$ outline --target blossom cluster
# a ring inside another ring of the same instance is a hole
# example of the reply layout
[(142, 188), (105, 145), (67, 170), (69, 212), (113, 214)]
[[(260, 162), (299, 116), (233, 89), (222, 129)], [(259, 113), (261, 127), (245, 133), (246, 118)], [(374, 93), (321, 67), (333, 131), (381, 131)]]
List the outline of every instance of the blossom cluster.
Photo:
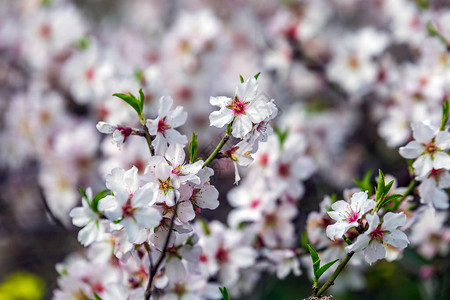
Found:
[[(51, 220), (67, 228), (80, 227), (78, 239), (87, 248), (85, 255), (73, 254), (58, 269), (60, 276), (54, 298), (82, 297), (109, 299), (143, 299), (151, 276), (153, 297), (180, 298), (220, 298), (217, 286), (227, 286), (233, 295), (251, 293), (264, 272), (275, 273), (278, 278), (300, 274), (313, 269), (306, 245), (311, 244), (326, 262), (354, 253), (346, 281), (352, 288), (364, 288), (363, 270), (380, 259), (399, 260), (408, 242), (422, 256), (429, 260), (449, 254), (448, 200), (450, 144), (447, 121), (438, 126), (450, 83), (449, 69), (450, 8), (430, 1), (390, 0), (312, 0), (281, 3), (273, 0), (217, 3), (209, 0), (189, 2), (144, 0), (102, 4), (107, 1), (46, 0), (42, 1), (23, 0), (0, 3), (0, 122), (0, 174), (13, 174), (1, 182), (2, 200), (21, 230), (27, 231)], [(385, 175), (386, 182), (395, 181), (383, 199), (400, 194), (384, 207), (368, 184), (348, 189), (363, 170), (401, 161), (390, 169), (398, 179)], [(142, 88), (142, 114), (151, 118), (140, 120), (126, 103), (110, 96), (114, 93), (125, 94)], [(207, 213), (200, 219), (203, 209), (214, 210), (226, 198), (232, 209), (221, 222)], [(318, 211), (310, 211), (309, 201), (343, 189), (343, 197), (325, 196)], [(200, 157), (191, 157), (190, 133), (197, 133)], [(235, 187), (226, 195), (217, 192), (227, 186), (225, 179), (234, 172)], [(224, 144), (209, 161), (207, 157), (216, 150), (219, 134)], [(299, 244), (306, 217), (306, 242)], [(239, 73), (250, 77), (235, 86)], [(79, 201), (79, 187), (88, 187)], [(408, 160), (409, 166), (396, 154), (400, 145), (400, 155)], [(275, 96), (276, 102), (264, 94), (259, 89)], [(152, 267), (161, 261), (152, 278)], [(336, 263), (322, 278), (335, 270)], [(103, 138), (98, 131), (113, 136)]]

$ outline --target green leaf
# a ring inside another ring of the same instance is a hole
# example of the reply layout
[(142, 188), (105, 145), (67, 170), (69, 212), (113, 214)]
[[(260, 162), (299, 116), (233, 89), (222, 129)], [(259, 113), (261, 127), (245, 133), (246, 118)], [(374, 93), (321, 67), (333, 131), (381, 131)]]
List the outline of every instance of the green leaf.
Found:
[(352, 243), (350, 239), (346, 236), (345, 237), (345, 233), (342, 237), (345, 242), (349, 245), (353, 244)]
[(395, 200), (403, 197), (404, 196), (399, 194), (395, 194), (393, 195), (388, 196), (390, 197), (386, 197), (380, 205), (380, 208), (384, 207), (386, 205), (393, 200)]
[(141, 115), (142, 109), (141, 111), (140, 101), (130, 93), (129, 94), (129, 95), (121, 93), (116, 93), (112, 95), (121, 99), (127, 103), (136, 111), (138, 115)]
[(140, 106), (140, 111), (143, 112), (144, 103), (145, 97), (141, 87), (140, 89), (139, 92), (140, 98), (139, 96), (140, 104), (139, 102)]
[(376, 202), (378, 203), (381, 199), (382, 198), (385, 187), (385, 180), (383, 172), (380, 170), (379, 170), (378, 187), (377, 185), (376, 194)]
[(423, 10), (428, 9), (430, 4), (429, 1), (430, 0), (415, 0), (417, 1), (417, 5), (419, 8), (419, 9)]
[(394, 180), (390, 181), (387, 185), (385, 185), (383, 192), (383, 196), (387, 195), (389, 192), (394, 182)]
[(281, 148), (282, 148), (284, 143), (288, 136), (289, 130), (290, 129), (287, 129), (283, 131), (278, 127), (275, 127), (274, 129), (275, 133), (277, 136), (279, 141), (280, 147)]
[(428, 22), (426, 27), (429, 35), (437, 38), (444, 44), (447, 49), (450, 47), (449, 43), (447, 40), (437, 29), (431, 22)]
[(241, 83), (244, 83), (244, 79), (242, 75), (240, 75), (240, 79)]
[(88, 204), (90, 204), (90, 202), (87, 195), (85, 190), (83, 188), (79, 187), (78, 189), (83, 198), (85, 198)]
[(98, 204), (100, 200), (104, 198), (108, 195), (110, 191), (106, 189), (98, 193), (97, 194), (93, 199), (91, 205), (90, 203), (91, 208), (95, 211), (98, 211)]
[(223, 297), (223, 300), (230, 300), (230, 297), (228, 291), (226, 287), (219, 287), (219, 289)]
[(198, 137), (193, 131), (191, 142), (189, 146), (189, 163), (193, 163), (196, 159), (197, 155), (197, 137)]
[(373, 192), (373, 186), (371, 182), (371, 178), (373, 173), (373, 170), (369, 169), (365, 174), (362, 180), (354, 179), (353, 180), (354, 183), (363, 191), (368, 191), (369, 196), (371, 196)]
[(99, 296), (98, 295), (98, 294), (94, 292), (94, 294), (95, 300), (101, 300), (103, 299)]
[(86, 36), (82, 38), (78, 41), (78, 47), (82, 50), (84, 51), (85, 50), (89, 48), (90, 42), (88, 37)]
[(308, 250), (307, 246), (308, 244), (308, 235), (306, 229), (301, 235), (301, 244), (303, 249)]
[(314, 263), (320, 260), (319, 256), (317, 252), (314, 248), (314, 247), (309, 244), (307, 244), (308, 249), (312, 259), (313, 264)]
[(447, 98), (442, 106), (443, 110), (443, 111), (441, 123), (440, 130), (441, 131), (445, 130), (445, 127), (448, 121), (449, 117), (450, 107), (449, 101)]
[(316, 276), (317, 278), (317, 280), (322, 276), (325, 271), (329, 269), (332, 265), (338, 261), (340, 259), (337, 259), (333, 261), (326, 264), (321, 267), (320, 268), (317, 272)]
[(313, 267), (315, 278), (318, 279), (317, 275), (316, 275), (320, 267), (320, 261), (319, 256), (316, 250), (309, 244), (307, 245), (308, 247), (309, 253), (310, 253), (313, 264)]
[(258, 73), (255, 75), (254, 76), (255, 79), (257, 80), (261, 73), (260, 71), (259, 73)]

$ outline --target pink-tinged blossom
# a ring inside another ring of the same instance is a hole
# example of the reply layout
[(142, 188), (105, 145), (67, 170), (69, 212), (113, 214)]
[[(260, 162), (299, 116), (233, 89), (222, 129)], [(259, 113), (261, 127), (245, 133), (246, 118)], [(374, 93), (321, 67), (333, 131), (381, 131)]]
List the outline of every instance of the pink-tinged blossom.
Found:
[(164, 155), (169, 144), (179, 144), (186, 145), (188, 140), (186, 136), (179, 133), (175, 128), (177, 128), (185, 123), (187, 118), (187, 113), (183, 111), (183, 107), (179, 106), (172, 110), (173, 100), (171, 97), (160, 97), (160, 105), (157, 118), (152, 120), (147, 120), (147, 126), (150, 134), (157, 137), (151, 142), (155, 149), (155, 153), (159, 155)]
[(376, 203), (374, 200), (368, 198), (367, 190), (366, 192), (359, 192), (354, 194), (351, 198), (349, 204), (347, 201), (341, 200), (334, 203), (331, 206), (332, 211), (328, 211), (328, 215), (337, 222), (328, 226), (326, 230), (326, 234), (331, 240), (335, 240), (336, 237), (341, 238), (349, 229), (353, 227), (357, 227), (361, 221), (362, 217), (369, 211), (375, 207)]
[(156, 186), (153, 201), (157, 203), (163, 203), (169, 206), (174, 206), (176, 202), (180, 195), (178, 190), (180, 187), (180, 183), (179, 176), (173, 173), (173, 169), (171, 165), (167, 162), (165, 158), (160, 156), (153, 156), (149, 161), (149, 163), (144, 172), (143, 180), (151, 182), (150, 183)]
[(106, 186), (112, 191), (114, 195), (107, 196), (99, 201), (99, 210), (104, 212), (105, 216), (110, 220), (122, 225), (127, 233), (129, 242), (135, 242), (138, 237), (140, 230), (145, 228), (152, 229), (160, 224), (161, 216), (160, 211), (150, 206), (150, 202), (153, 198), (154, 192), (154, 188), (152, 184), (148, 184), (142, 187), (139, 186), (140, 180), (137, 168), (133, 166), (132, 168), (126, 171), (122, 169), (114, 169), (106, 178)]
[(102, 133), (107, 134), (112, 134), (112, 138), (113, 138), (112, 142), (120, 149), (122, 145), (125, 141), (127, 137), (131, 135), (132, 131), (132, 129), (119, 126), (120, 125), (114, 125), (101, 121), (96, 125), (97, 130)]
[(99, 240), (103, 238), (105, 234), (104, 226), (98, 213), (93, 210), (87, 201), (92, 201), (93, 197), (91, 188), (86, 188), (86, 196), (89, 198), (82, 197), (82, 207), (78, 207), (71, 209), (70, 216), (74, 225), (79, 227), (83, 227), (78, 234), (78, 240), (82, 245), (87, 246), (94, 242)]
[(296, 276), (300, 276), (302, 273), (300, 269), (300, 261), (298, 255), (295, 250), (291, 249), (284, 249), (280, 250), (276, 250), (268, 251), (265, 255), (269, 261), (275, 262), (276, 266), (276, 274), (278, 279), (283, 279), (287, 277), (291, 272)]
[(244, 83), (240, 83), (236, 89), (234, 98), (230, 98), (223, 96), (215, 97), (211, 97), (210, 100), (211, 105), (220, 107), (220, 110), (212, 112), (209, 117), (211, 126), (214, 126), (220, 128), (232, 122), (232, 134), (234, 137), (242, 139), (252, 130), (253, 124), (257, 124), (263, 121), (273, 113), (272, 108), (267, 101), (267, 100), (257, 96), (257, 92), (258, 84), (256, 78), (249, 78)]
[(450, 157), (447, 151), (450, 147), (450, 133), (446, 131), (442, 131), (428, 123), (423, 122), (414, 124), (412, 126), (414, 140), (410, 142), (405, 146), (400, 148), (400, 153), (404, 158), (411, 159), (415, 159), (413, 165), (416, 175), (420, 176), (424, 176), (433, 169), (450, 169)]
[(253, 145), (245, 141), (242, 141), (237, 144), (233, 146), (228, 150), (224, 151), (224, 154), (228, 157), (232, 159), (235, 171), (235, 182), (233, 183), (237, 184), (240, 180), (240, 177), (238, 167), (238, 165), (245, 166), (246, 166), (250, 165), (253, 160), (253, 159), (250, 154), (253, 148)]
[(448, 170), (444, 169), (432, 169), (427, 175), (421, 178), (421, 182), (418, 188), (419, 194), (421, 198), (421, 202), (429, 205), (437, 209), (447, 209), (449, 206), (449, 200), (447, 192), (443, 190), (449, 188), (450, 188), (450, 175)]
[(406, 248), (409, 243), (407, 236), (401, 231), (396, 228), (406, 225), (406, 215), (403, 213), (395, 213), (389, 212), (384, 216), (382, 224), (377, 214), (366, 216), (369, 226), (368, 230), (363, 234), (358, 236), (357, 240), (352, 244), (346, 247), (347, 252), (357, 252), (364, 251), (364, 257), (367, 262), (371, 264), (378, 260), (386, 257), (389, 245), (401, 249)]
[(191, 164), (187, 164), (185, 160), (185, 155), (184, 146), (180, 144), (170, 144), (165, 154), (165, 157), (167, 161), (172, 168), (172, 178), (173, 178), (183, 184), (187, 182), (190, 182), (194, 184), (200, 184), (200, 178), (196, 175), (201, 169), (203, 165), (203, 160), (197, 161)]

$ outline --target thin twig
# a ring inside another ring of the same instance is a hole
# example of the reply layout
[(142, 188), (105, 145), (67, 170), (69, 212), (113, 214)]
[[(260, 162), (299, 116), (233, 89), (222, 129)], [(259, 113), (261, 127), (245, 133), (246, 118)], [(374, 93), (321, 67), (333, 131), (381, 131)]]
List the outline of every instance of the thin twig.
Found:
[(219, 152), (228, 140), (229, 140), (231, 132), (231, 123), (227, 128), (225, 135), (223, 137), (215, 149), (205, 161), (203, 165), (203, 167), (205, 167), (209, 165), (216, 157)]
[(334, 273), (331, 276), (327, 281), (319, 290), (317, 293), (317, 296), (319, 296), (326, 291), (329, 287), (333, 285), (335, 280), (340, 273), (344, 268), (346, 265), (350, 260), (354, 254), (354, 252), (349, 252), (338, 266)]
[(150, 261), (150, 269), (149, 280), (146, 288), (145, 295), (145, 299), (148, 300), (150, 299), (152, 291), (152, 285), (154, 278), (156, 275), (161, 264), (165, 258), (173, 229), (174, 225), (175, 222), (174, 222), (177, 214), (178, 202), (175, 205), (175, 206), (168, 233), (162, 252), (157, 261), (153, 266), (153, 264), (151, 256), (151, 252), (147, 249)]
[(144, 133), (145, 139), (146, 137), (147, 144), (149, 148), (150, 152), (153, 157), (154, 153), (154, 148), (152, 144), (152, 138), (149, 132), (148, 128), (145, 123), (143, 126)]

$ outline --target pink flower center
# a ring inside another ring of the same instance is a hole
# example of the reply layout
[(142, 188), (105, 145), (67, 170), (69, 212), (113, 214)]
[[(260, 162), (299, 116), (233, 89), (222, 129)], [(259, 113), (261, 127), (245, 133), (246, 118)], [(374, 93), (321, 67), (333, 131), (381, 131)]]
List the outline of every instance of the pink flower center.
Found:
[(42, 24), (39, 29), (39, 35), (44, 39), (48, 39), (50, 37), (51, 33), (51, 27), (47, 24)]
[(234, 115), (237, 116), (244, 114), (245, 114), (245, 109), (249, 102), (244, 102), (238, 99), (238, 97), (234, 97), (233, 101), (226, 107), (232, 110)]
[(263, 167), (267, 166), (267, 165), (269, 161), (269, 157), (267, 153), (264, 153), (260, 156), (259, 161), (260, 165)]
[(182, 175), (181, 168), (181, 166), (177, 166), (177, 167), (172, 169), (172, 174), (174, 174), (180, 176)]
[(223, 264), (227, 262), (228, 262), (229, 258), (229, 254), (228, 250), (221, 247), (216, 252), (215, 256), (219, 264)]
[(381, 242), (385, 234), (384, 231), (379, 228), (378, 228), (374, 230), (369, 234), (369, 236), (370, 238), (379, 242)]
[(280, 176), (281, 177), (285, 178), (289, 177), (291, 172), (290, 171), (290, 165), (285, 163), (281, 163), (278, 168), (278, 173)]
[(427, 154), (431, 154), (431, 155), (436, 153), (438, 149), (438, 147), (433, 143), (431, 142), (425, 145), (425, 151)]
[(157, 129), (158, 133), (165, 134), (166, 130), (172, 128), (167, 124), (166, 119), (167, 118), (162, 118), (164, 119), (159, 120), (158, 124), (158, 128)]
[(87, 69), (86, 69), (84, 74), (86, 79), (86, 80), (90, 81), (94, 78), (95, 72), (94, 68), (90, 67)]
[(202, 254), (199, 259), (201, 260), (199, 261), (204, 263), (208, 261), (208, 257), (204, 254)]
[(347, 212), (347, 221), (348, 223), (352, 223), (359, 219), (359, 217), (358, 213), (353, 211), (354, 210), (350, 208), (350, 211)]
[(129, 217), (130, 217), (134, 216), (134, 212), (135, 210), (131, 204), (130, 201), (127, 201), (127, 203), (123, 205), (122, 210), (122, 215), (124, 218)]
[(261, 202), (259, 199), (253, 199), (252, 201), (251, 199), (250, 206), (251, 208), (255, 208), (258, 207)]
[(430, 178), (434, 178), (437, 181), (439, 181), (440, 177), (444, 174), (445, 170), (446, 169), (432, 169), (428, 177)]

